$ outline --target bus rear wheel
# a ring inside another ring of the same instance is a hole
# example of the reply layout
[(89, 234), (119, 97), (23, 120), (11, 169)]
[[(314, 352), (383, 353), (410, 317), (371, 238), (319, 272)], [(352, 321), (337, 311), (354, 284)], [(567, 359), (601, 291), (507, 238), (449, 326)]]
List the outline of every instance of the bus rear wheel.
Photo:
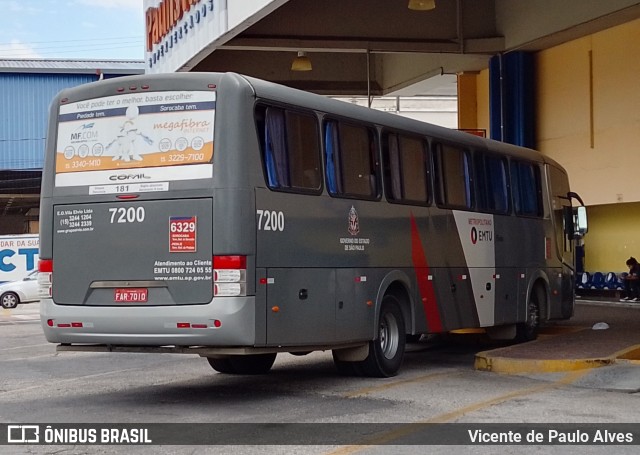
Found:
[(265, 374), (269, 372), (275, 361), (277, 353), (265, 354), (242, 355), (219, 358), (208, 357), (207, 359), (211, 367), (215, 370), (221, 373), (229, 374), (250, 375)]
[(377, 336), (375, 340), (369, 342), (369, 352), (368, 356), (360, 365), (360, 370), (364, 375), (372, 377), (390, 377), (396, 375), (402, 363), (405, 350), (406, 338), (404, 318), (402, 313), (398, 299), (393, 295), (386, 295), (383, 299), (380, 311)]
[(540, 323), (540, 310), (541, 306), (545, 301), (543, 289), (539, 286), (536, 286), (532, 291), (527, 304), (526, 315), (526, 321), (516, 325), (516, 341), (521, 342), (533, 341), (533, 340), (537, 339)]

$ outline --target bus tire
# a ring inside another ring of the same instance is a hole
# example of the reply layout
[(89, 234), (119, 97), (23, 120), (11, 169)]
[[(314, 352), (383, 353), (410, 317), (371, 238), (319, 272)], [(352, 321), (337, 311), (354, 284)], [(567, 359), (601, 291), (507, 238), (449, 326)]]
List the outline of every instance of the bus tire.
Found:
[(214, 358), (208, 357), (207, 359), (211, 367), (218, 372), (227, 374), (252, 375), (265, 374), (269, 372), (276, 358), (276, 353), (260, 354), (232, 356), (224, 358)]
[(229, 374), (233, 374), (234, 372), (230, 362), (230, 358), (218, 358), (206, 357), (211, 367), (216, 371), (220, 373)]
[(369, 342), (369, 355), (360, 365), (363, 375), (373, 377), (388, 377), (395, 376), (399, 370), (403, 360), (406, 342), (405, 323), (398, 299), (393, 294), (387, 294), (383, 299), (380, 310), (377, 335), (375, 339)]
[(540, 323), (540, 307), (545, 303), (544, 291), (540, 286), (536, 286), (532, 291), (527, 303), (526, 316), (525, 322), (516, 324), (516, 341), (521, 342), (533, 341), (533, 340), (537, 339)]

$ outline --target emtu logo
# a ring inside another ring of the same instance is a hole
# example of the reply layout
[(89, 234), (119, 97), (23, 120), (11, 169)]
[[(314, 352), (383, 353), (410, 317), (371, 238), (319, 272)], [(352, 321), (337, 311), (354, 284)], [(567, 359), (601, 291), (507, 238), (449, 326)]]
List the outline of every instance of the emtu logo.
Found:
[(474, 246), (479, 242), (493, 242), (493, 230), (479, 230), (474, 226), (471, 230), (471, 241)]
[(479, 242), (493, 242), (493, 226), (492, 219), (487, 217), (481, 216), (483, 217), (478, 216), (478, 217), (467, 218), (467, 223), (472, 226), (470, 232), (470, 239), (472, 244), (475, 245)]

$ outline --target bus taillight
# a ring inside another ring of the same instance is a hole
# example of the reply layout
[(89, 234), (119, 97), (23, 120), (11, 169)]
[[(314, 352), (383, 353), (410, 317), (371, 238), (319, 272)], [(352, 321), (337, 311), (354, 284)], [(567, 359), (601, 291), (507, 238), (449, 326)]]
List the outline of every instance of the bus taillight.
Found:
[(214, 256), (213, 261), (214, 271), (214, 297), (233, 296), (246, 296), (246, 256)]
[(40, 259), (38, 266), (38, 272), (39, 298), (50, 298), (52, 295), (52, 284), (53, 260), (46, 260)]

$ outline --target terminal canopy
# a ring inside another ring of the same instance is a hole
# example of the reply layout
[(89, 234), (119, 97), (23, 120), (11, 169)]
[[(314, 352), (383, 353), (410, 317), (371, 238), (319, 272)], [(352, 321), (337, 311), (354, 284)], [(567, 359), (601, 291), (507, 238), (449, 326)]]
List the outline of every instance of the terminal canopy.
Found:
[[(640, 2), (632, 0), (585, 1), (581, 0), (550, 1), (546, 0), (439, 0), (415, 3), (435, 4), (435, 8), (424, 10), (409, 9), (409, 0), (263, 0), (256, 2), (225, 0), (228, 11), (221, 33), (195, 54), (184, 60), (170, 71), (234, 71), (306, 90), (329, 95), (382, 95), (407, 96), (425, 93), (433, 81), (451, 83), (459, 73), (487, 70), (489, 58), (497, 54), (513, 51), (534, 51), (548, 48), (640, 17)], [(309, 59), (312, 69), (305, 71), (292, 71), (292, 63), (301, 53)], [(442, 79), (435, 77), (447, 75), (454, 76)]]

